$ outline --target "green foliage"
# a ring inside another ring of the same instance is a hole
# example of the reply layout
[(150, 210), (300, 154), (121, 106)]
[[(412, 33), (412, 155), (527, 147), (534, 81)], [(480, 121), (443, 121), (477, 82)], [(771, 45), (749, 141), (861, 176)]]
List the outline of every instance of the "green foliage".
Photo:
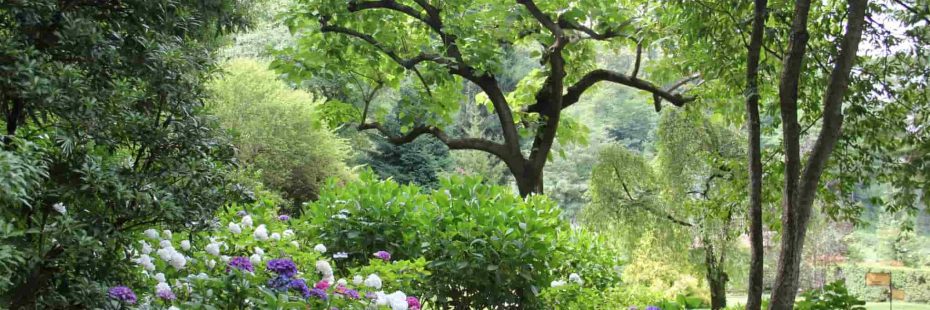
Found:
[(251, 169), (259, 171), (262, 183), (272, 189), (280, 191), (285, 198), (296, 204), (315, 199), (325, 180), (332, 177), (343, 178), (348, 176), (348, 169), (344, 163), (347, 150), (346, 144), (327, 128), (317, 111), (318, 105), (311, 94), (298, 90), (293, 90), (277, 79), (275, 74), (261, 62), (248, 59), (233, 59), (223, 66), (225, 73), (209, 85), (214, 95), (208, 106), (219, 118), (222, 125), (234, 134), (234, 144), (238, 147), (237, 158)]
[[(391, 180), (377, 180), (371, 172), (360, 175), (360, 181), (341, 185), (333, 183), (318, 201), (310, 205), (302, 230), (319, 237), (334, 251), (347, 253), (349, 266), (363, 264), (372, 259), (371, 253), (384, 249), (399, 259), (422, 257), (430, 261), (427, 268), (430, 272), (424, 292), (440, 306), (496, 307), (507, 302), (530, 306), (537, 304), (536, 291), (549, 284), (550, 272), (566, 271), (591, 274), (592, 282), (604, 286), (616, 276), (608, 274), (616, 263), (604, 249), (598, 249), (596, 238), (581, 232), (571, 232), (559, 216), (559, 208), (543, 196), (531, 196), (525, 200), (513, 194), (510, 189), (486, 184), (481, 178), (455, 176), (442, 180), (439, 188), (427, 193), (412, 185), (401, 185)], [(594, 250), (586, 254), (579, 254), (585, 250)]]
[(803, 300), (798, 301), (795, 306), (798, 310), (864, 310), (865, 301), (859, 299), (853, 295), (850, 295), (843, 281), (838, 281), (826, 285), (821, 289), (808, 291), (802, 294)]
[(214, 68), (212, 55), (221, 35), (244, 25), (245, 2), (229, 0), (191, 1), (162, 0), (148, 1), (5, 1), (0, 9), (0, 124), (5, 128), (0, 155), (0, 216), (3, 220), (2, 267), (7, 270), (0, 279), (0, 308), (96, 308), (108, 284), (128, 272), (123, 249), (127, 236), (144, 225), (198, 228), (230, 197), (224, 175), (231, 163), (233, 149), (201, 106), (207, 95), (203, 86)]
[(885, 301), (888, 297), (888, 286), (866, 286), (866, 274), (871, 272), (878, 273), (891, 273), (894, 288), (904, 292), (904, 301), (930, 303), (930, 269), (921, 268), (890, 267), (865, 264), (849, 264), (841, 266), (846, 280), (845, 284), (848, 288), (851, 295), (861, 298), (867, 301)]

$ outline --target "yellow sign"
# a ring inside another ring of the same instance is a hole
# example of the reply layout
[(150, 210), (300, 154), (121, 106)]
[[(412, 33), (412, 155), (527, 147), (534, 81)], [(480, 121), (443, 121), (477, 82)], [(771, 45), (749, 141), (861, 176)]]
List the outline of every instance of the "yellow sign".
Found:
[(871, 272), (866, 274), (866, 284), (869, 286), (889, 286), (891, 283), (891, 273), (873, 273)]

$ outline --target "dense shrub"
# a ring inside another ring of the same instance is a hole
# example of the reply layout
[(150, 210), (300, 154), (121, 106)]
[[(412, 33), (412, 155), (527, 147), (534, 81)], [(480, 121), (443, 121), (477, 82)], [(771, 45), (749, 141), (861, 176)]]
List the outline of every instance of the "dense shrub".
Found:
[(513, 193), (511, 189), (487, 184), (480, 178), (453, 177), (441, 181), (439, 189), (427, 192), (413, 185), (400, 185), (391, 180), (379, 180), (371, 171), (361, 174), (359, 181), (343, 185), (333, 183), (316, 202), (309, 205), (301, 230), (318, 237), (335, 251), (348, 253), (350, 265), (364, 264), (373, 257), (368, 253), (384, 248), (401, 259), (422, 256), (430, 262), (427, 268), (430, 273), (425, 293), (441, 307), (504, 308), (517, 305), (531, 307), (538, 304), (537, 295), (542, 288), (550, 285), (552, 271), (563, 272), (592, 272), (592, 283), (606, 283), (615, 275), (610, 275), (615, 264), (606, 253), (595, 251), (578, 256), (569, 249), (583, 250), (596, 248), (594, 237), (580, 236), (582, 232), (572, 232), (566, 223), (560, 220), (558, 207), (543, 196), (533, 196), (523, 199)]
[[(426, 275), (426, 260), (399, 261), (391, 258), (372, 260), (369, 264), (348, 270), (339, 265), (344, 255), (333, 251), (302, 234), (294, 234), (291, 217), (279, 213), (277, 206), (282, 201), (260, 190), (254, 204), (232, 206), (220, 214), (213, 229), (198, 233), (173, 233), (168, 230), (146, 230), (129, 252), (137, 266), (133, 277), (119, 283), (114, 283), (106, 299), (113, 309), (132, 307), (143, 309), (176, 309), (180, 307), (196, 309), (233, 309), (237, 308), (264, 309), (405, 309), (418, 310), (420, 302), (413, 294)], [(348, 275), (342, 278), (335, 277), (339, 273)]]
[(260, 173), (260, 180), (270, 188), (282, 192), (285, 198), (297, 203), (315, 199), (327, 178), (347, 176), (347, 168), (344, 162), (348, 146), (327, 128), (317, 110), (318, 103), (310, 93), (290, 88), (260, 61), (239, 58), (231, 60), (223, 66), (225, 73), (209, 85), (214, 94), (209, 105), (210, 110), (216, 114), (224, 128), (231, 130), (234, 136), (234, 143), (238, 149), (237, 158)]
[(870, 272), (881, 273), (891, 273), (894, 288), (904, 291), (905, 296), (903, 300), (913, 302), (930, 302), (930, 269), (922, 268), (922, 269), (899, 267), (892, 267), (848, 264), (842, 267), (846, 281), (845, 282), (851, 294), (869, 301), (884, 301), (888, 299), (889, 294), (887, 286), (866, 286), (866, 274)]

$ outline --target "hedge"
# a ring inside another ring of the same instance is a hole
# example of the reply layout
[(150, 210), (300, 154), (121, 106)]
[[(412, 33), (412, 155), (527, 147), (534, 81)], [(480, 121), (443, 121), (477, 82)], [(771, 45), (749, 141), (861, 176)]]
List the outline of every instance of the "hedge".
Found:
[(914, 268), (865, 265), (846, 265), (842, 266), (846, 280), (846, 284), (851, 294), (868, 301), (886, 301), (888, 298), (888, 287), (884, 286), (866, 286), (866, 274), (870, 272), (881, 273), (891, 273), (892, 277), (892, 283), (895, 289), (904, 291), (905, 295), (904, 300), (910, 302), (930, 302), (930, 268), (926, 268), (918, 269)]

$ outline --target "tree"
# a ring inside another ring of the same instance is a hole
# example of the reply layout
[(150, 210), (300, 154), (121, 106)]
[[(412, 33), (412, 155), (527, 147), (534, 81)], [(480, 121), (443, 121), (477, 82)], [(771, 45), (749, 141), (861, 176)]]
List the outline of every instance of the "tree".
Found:
[[(677, 91), (698, 76), (690, 75), (664, 87), (641, 78), (639, 60), (630, 74), (603, 69), (592, 69), (594, 41), (604, 44), (636, 46), (638, 61), (644, 48), (657, 39), (636, 31), (637, 27), (630, 24), (637, 17), (635, 8), (623, 9), (619, 2), (586, 2), (570, 7), (566, 1), (547, 1), (541, 8), (532, 0), (467, 2), (396, 1), (392, 0), (339, 2), (319, 0), (303, 0), (294, 7), (289, 18), (289, 26), (302, 34), (295, 48), (286, 50), (276, 63), (284, 74), (297, 77), (308, 71), (321, 75), (332, 75), (352, 71), (368, 80), (367, 84), (399, 87), (400, 81), (409, 76), (419, 82), (419, 91), (428, 101), (421, 114), (398, 117), (407, 125), (402, 135), (394, 135), (378, 121), (369, 121), (368, 104), (362, 110), (359, 129), (380, 131), (394, 144), (407, 143), (424, 134), (432, 135), (452, 149), (480, 150), (494, 155), (504, 161), (516, 181), (520, 194), (541, 193), (543, 189), (543, 170), (557, 135), (569, 141), (570, 134), (560, 129), (562, 111), (576, 103), (585, 92), (601, 82), (612, 82), (644, 91), (652, 95), (658, 110), (663, 100), (679, 107), (694, 99)], [(492, 108), (501, 127), (501, 140), (472, 137), (451, 137), (444, 128), (451, 120), (450, 113), (462, 102), (459, 98), (463, 79), (476, 85), (484, 92), (480, 97)], [(540, 46), (536, 51), (543, 68), (525, 76), (513, 92), (504, 93), (499, 77), (508, 69), (502, 66), (501, 56), (507, 48), (522, 45)], [(533, 140), (525, 154), (521, 146), (521, 133)]]
[(34, 0), (26, 1), (3, 1), (0, 7), (0, 122), (5, 128), (0, 156), (0, 187), (17, 189), (12, 193), (0, 192), (3, 262), (4, 269), (0, 297), (4, 308), (98, 308), (107, 286), (128, 279), (125, 246), (141, 227), (202, 228), (229, 197), (224, 174), (234, 151), (211, 118), (203, 114), (202, 103), (207, 96), (203, 86), (214, 66), (211, 52), (218, 43), (217, 36), (245, 25), (244, 7), (237, 1), (72, 1)]
[(670, 224), (690, 232), (689, 241), (696, 240), (694, 246), (701, 250), (706, 279), (710, 287), (712, 309), (726, 308), (726, 284), (729, 278), (726, 272), (727, 255), (740, 231), (737, 220), (743, 213), (738, 207), (744, 199), (742, 177), (745, 170), (741, 159), (745, 151), (739, 142), (737, 133), (707, 119), (695, 105), (686, 111), (670, 110), (663, 113), (657, 132), (656, 148), (657, 152), (654, 165), (649, 164), (644, 156), (618, 146), (606, 148), (601, 153), (591, 181), (592, 202), (586, 218), (598, 221), (623, 219), (640, 224), (649, 223), (658, 227), (666, 227)]
[(222, 126), (233, 133), (234, 143), (238, 150), (237, 157), (246, 167), (260, 172), (260, 179), (264, 185), (281, 192), (284, 198), (292, 201), (295, 211), (302, 203), (316, 199), (327, 178), (344, 178), (349, 174), (345, 162), (348, 146), (327, 127), (318, 110), (319, 104), (308, 92), (292, 89), (283, 82), (278, 80), (275, 73), (267, 68), (267, 64), (249, 59), (233, 59), (223, 65), (224, 74), (210, 83), (209, 87), (213, 94), (207, 106), (219, 119)]

